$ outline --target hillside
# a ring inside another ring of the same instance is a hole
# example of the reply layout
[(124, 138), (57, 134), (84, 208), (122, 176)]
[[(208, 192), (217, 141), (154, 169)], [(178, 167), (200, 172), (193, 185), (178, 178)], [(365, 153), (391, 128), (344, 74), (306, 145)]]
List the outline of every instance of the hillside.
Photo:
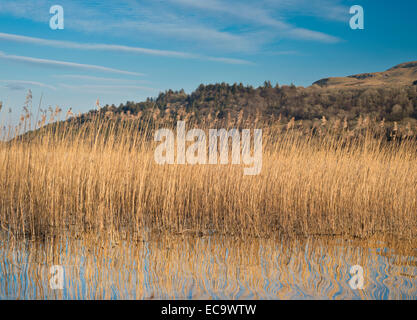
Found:
[[(393, 130), (408, 135), (414, 135), (417, 131), (417, 83), (403, 81), (393, 84), (375, 86), (355, 85), (332, 86), (321, 80), (321, 85), (315, 84), (307, 88), (290, 85), (273, 85), (268, 81), (258, 88), (236, 84), (231, 85), (226, 83), (201, 85), (190, 94), (180, 91), (167, 90), (155, 98), (150, 98), (142, 102), (129, 101), (117, 107), (113, 105), (106, 105), (98, 111), (98, 109), (67, 119), (71, 122), (81, 124), (97, 118), (97, 114), (123, 124), (123, 120), (144, 120), (146, 124), (175, 124), (177, 120), (182, 119), (198, 122), (211, 122), (218, 126), (236, 123), (251, 125), (256, 123), (285, 125), (297, 121), (305, 129), (321, 127), (325, 122), (329, 126), (336, 126), (342, 122), (350, 129), (361, 127), (361, 123), (370, 121), (385, 128), (388, 137)], [(387, 71), (392, 77), (412, 78), (416, 70), (416, 62), (399, 64)], [(43, 119), (58, 117), (51, 108), (49, 116), (44, 110)], [(46, 128), (59, 129), (59, 123), (46, 123)], [(352, 79), (364, 82), (370, 77), (365, 74)], [(378, 78), (382, 73), (378, 73), (372, 78)]]
[[(265, 81), (264, 85), (257, 88), (236, 83), (232, 85), (226, 83), (201, 85), (189, 95), (183, 90), (177, 91), (169, 90), (160, 93), (158, 97), (139, 102), (129, 101), (119, 106), (107, 105), (102, 108), (67, 118), (68, 122), (76, 124), (72, 129), (79, 128), (83, 124), (102, 117), (107, 118), (116, 124), (115, 128), (129, 120), (138, 128), (144, 126), (174, 125), (180, 119), (198, 123), (209, 123), (216, 126), (241, 125), (249, 126), (258, 125), (271, 125), (282, 127), (293, 127), (297, 120), (297, 127), (305, 129), (324, 128), (335, 128), (341, 125), (351, 133), (360, 134), (364, 123), (371, 123), (384, 132), (388, 139), (398, 134), (404, 137), (417, 136), (417, 82), (405, 81), (406, 78), (411, 79), (416, 71), (416, 62), (401, 64), (386, 71), (393, 78), (402, 78), (404, 82), (398, 81), (393, 85), (388, 84), (376, 86), (354, 85), (333, 86), (328, 84), (333, 80), (319, 82), (307, 88), (290, 85), (272, 85), (270, 81)], [(59, 129), (61, 122), (52, 120), (40, 124), (42, 132)], [(376, 81), (383, 73), (356, 75), (355, 81)], [(51, 108), (48, 116), (46, 110), (42, 110), (42, 119), (63, 119)], [(23, 135), (27, 138), (34, 137), (40, 131), (36, 130)], [(80, 134), (73, 131), (74, 136)]]
[(149, 98), (143, 102), (128, 102), (119, 106), (106, 106), (105, 111), (114, 114), (133, 116), (150, 115), (165, 119), (175, 119), (186, 116), (197, 120), (235, 118), (239, 117), (271, 121), (278, 118), (284, 123), (292, 119), (296, 120), (317, 121), (323, 118), (330, 119), (341, 119), (354, 120), (362, 116), (368, 116), (372, 119), (410, 123), (415, 126), (417, 122), (417, 62), (411, 62), (398, 65), (384, 72), (376, 73), (369, 73), (342, 78), (331, 78), (320, 80), (311, 86), (306, 88), (292, 85), (273, 85), (267, 80), (264, 85), (257, 88), (236, 83), (232, 85), (226, 83), (205, 85), (201, 84), (193, 93), (187, 95), (183, 90), (177, 91), (169, 90), (159, 94), (158, 98)]
[(417, 84), (417, 60), (412, 62), (403, 63), (382, 72), (366, 73), (342, 77), (335, 77), (327, 78), (316, 81), (313, 85), (317, 85), (321, 87), (332, 88), (349, 88), (372, 87), (395, 86), (413, 85)]

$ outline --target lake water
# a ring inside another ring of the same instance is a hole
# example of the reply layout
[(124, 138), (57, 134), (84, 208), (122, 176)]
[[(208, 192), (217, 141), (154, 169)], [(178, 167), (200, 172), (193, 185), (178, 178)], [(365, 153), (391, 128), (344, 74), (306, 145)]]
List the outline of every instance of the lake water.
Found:
[[(140, 241), (105, 241), (92, 237), (81, 240), (55, 239), (39, 242), (7, 240), (3, 235), (0, 245), (0, 299), (417, 299), (417, 251), (411, 244), (377, 240), (359, 241), (349, 241), (338, 239), (304, 239), (283, 241), (260, 239), (235, 240), (225, 237), (159, 236), (145, 237)], [(352, 289), (350, 269), (356, 264), (363, 268), (363, 289)], [(63, 272), (62, 289), (53, 290), (50, 286), (59, 283), (60, 270)], [(50, 272), (52, 266), (62, 266), (53, 276)]]

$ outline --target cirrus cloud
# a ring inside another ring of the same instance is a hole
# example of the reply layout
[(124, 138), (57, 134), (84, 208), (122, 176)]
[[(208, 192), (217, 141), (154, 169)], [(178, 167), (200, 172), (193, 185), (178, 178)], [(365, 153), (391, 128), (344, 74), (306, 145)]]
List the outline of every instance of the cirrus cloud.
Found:
[(113, 68), (87, 64), (82, 64), (78, 63), (55, 60), (37, 58), (24, 56), (10, 55), (0, 51), (0, 59), (2, 59), (17, 62), (43, 66), (54, 67), (60, 67), (64, 68), (77, 69), (97, 71), (127, 75), (141, 76), (144, 74), (135, 72), (121, 70)]

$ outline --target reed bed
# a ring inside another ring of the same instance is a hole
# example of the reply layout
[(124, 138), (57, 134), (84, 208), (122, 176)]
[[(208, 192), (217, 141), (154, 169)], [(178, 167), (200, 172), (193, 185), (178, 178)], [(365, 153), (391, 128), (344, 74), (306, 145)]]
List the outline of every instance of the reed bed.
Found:
[[(0, 144), (0, 216), (1, 228), (15, 238), (40, 239), (72, 230), (82, 237), (88, 233), (104, 235), (111, 239), (139, 238), (143, 230), (174, 234), (191, 234), (198, 235), (217, 234), (242, 237), (307, 236), (322, 235), (366, 238), (376, 235), (392, 235), (413, 240), (417, 235), (417, 144), (415, 139), (406, 137), (388, 140), (374, 128), (365, 124), (354, 135), (346, 126), (337, 127), (323, 119), (320, 128), (306, 130), (295, 123), (263, 126), (259, 123), (244, 128), (263, 128), (263, 167), (259, 176), (244, 176), (243, 165), (158, 165), (154, 159), (154, 150), (158, 144), (152, 140), (155, 130), (165, 125), (151, 119), (115, 119), (97, 112), (90, 120), (78, 118), (41, 127), (35, 132), (17, 137)], [(213, 128), (216, 124), (205, 123), (203, 129)], [(188, 122), (189, 128), (198, 124)]]

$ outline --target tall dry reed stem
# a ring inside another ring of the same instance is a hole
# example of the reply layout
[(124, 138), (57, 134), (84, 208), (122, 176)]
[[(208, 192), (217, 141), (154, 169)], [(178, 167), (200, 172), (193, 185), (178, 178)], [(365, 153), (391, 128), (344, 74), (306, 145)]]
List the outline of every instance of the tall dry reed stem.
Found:
[(98, 114), (92, 121), (84, 122), (73, 120), (42, 128), (34, 135), (0, 144), (0, 219), (2, 230), (8, 230), (14, 237), (21, 236), (37, 239), (51, 233), (59, 233), (69, 229), (102, 234), (108, 233), (112, 237), (136, 237), (143, 229), (177, 233), (217, 233), (237, 236), (314, 235), (342, 235), (350, 237), (366, 237), (377, 234), (411, 238), (417, 236), (417, 141), (388, 142), (367, 131), (361, 137), (341, 136), (325, 130), (321, 135), (308, 134), (292, 128), (282, 131), (278, 128), (264, 128), (263, 169), (259, 176), (244, 176), (242, 165), (171, 165), (161, 166), (155, 163), (153, 135), (156, 125), (150, 121), (111, 120)]

